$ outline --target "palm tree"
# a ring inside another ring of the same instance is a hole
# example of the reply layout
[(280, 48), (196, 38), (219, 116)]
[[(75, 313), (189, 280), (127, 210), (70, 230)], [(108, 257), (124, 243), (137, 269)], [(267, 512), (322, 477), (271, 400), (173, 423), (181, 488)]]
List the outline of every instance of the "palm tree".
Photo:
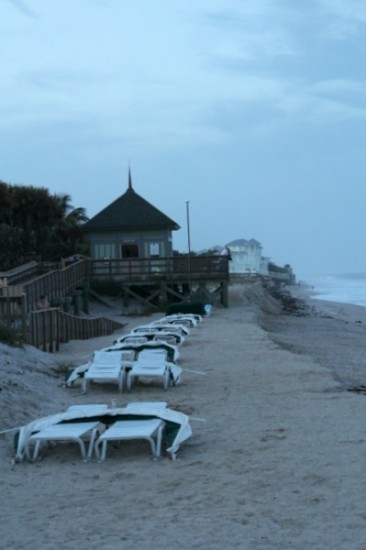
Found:
[[(40, 257), (45, 260), (58, 260), (62, 257), (85, 251), (85, 246), (82, 241), (81, 225), (89, 219), (84, 208), (73, 208), (70, 195), (64, 194), (51, 195), (46, 188), (35, 188), (31, 186), (9, 185), (0, 181), (0, 238), (0, 264), (3, 270), (22, 262), (24, 258), (35, 257)], [(7, 267), (3, 267), (5, 259)]]
[(74, 208), (71, 203), (71, 197), (68, 195), (54, 195), (55, 203), (60, 217), (57, 221), (54, 227), (54, 236), (55, 246), (53, 247), (52, 256), (56, 259), (63, 257), (85, 252), (84, 246), (82, 242), (82, 233), (81, 226), (89, 219), (84, 208), (80, 207)]

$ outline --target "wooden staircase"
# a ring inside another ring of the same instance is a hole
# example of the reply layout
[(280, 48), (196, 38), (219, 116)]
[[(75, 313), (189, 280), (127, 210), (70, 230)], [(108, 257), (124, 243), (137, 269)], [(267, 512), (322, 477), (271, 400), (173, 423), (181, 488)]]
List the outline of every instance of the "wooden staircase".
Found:
[(44, 266), (32, 261), (8, 272), (0, 272), (0, 323), (4, 326), (17, 331), (19, 341), (50, 352), (57, 351), (61, 343), (76, 339), (88, 339), (111, 334), (117, 330), (123, 328), (124, 324), (105, 317), (82, 317), (63, 311), (62, 307), (40, 307), (40, 303), (47, 297), (47, 301), (51, 304), (55, 302), (65, 303), (67, 295), (74, 293), (74, 299), (80, 300), (81, 292), (77, 290), (83, 288), (87, 293), (87, 263), (84, 259), (61, 269), (54, 268), (46, 272)]

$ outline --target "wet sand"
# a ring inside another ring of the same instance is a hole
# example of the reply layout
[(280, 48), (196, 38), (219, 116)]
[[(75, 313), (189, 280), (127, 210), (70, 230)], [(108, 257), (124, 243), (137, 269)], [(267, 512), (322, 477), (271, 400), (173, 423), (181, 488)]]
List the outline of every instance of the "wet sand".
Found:
[(311, 292), (294, 286), (289, 293), (295, 300), (292, 311), (280, 316), (270, 315), (263, 315), (263, 326), (268, 332), (270, 338), (285, 348), (295, 353), (306, 354), (323, 366), (329, 369), (344, 389), (355, 388), (366, 385), (366, 308), (359, 306), (312, 299)]

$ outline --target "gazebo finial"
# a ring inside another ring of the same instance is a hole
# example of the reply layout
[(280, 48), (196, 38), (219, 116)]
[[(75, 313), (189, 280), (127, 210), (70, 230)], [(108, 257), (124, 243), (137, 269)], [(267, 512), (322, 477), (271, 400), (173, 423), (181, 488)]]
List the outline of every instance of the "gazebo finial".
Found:
[(130, 190), (134, 189), (132, 188), (132, 184), (131, 171), (130, 166), (129, 164), (128, 177), (128, 189)]

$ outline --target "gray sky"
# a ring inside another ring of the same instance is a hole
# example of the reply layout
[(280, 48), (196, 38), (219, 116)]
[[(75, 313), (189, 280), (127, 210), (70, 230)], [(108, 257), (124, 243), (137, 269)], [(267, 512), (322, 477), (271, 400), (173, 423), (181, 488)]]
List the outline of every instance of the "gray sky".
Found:
[(366, 140), (366, 0), (113, 0), (0, 0), (1, 81), (0, 90), (0, 179), (8, 183), (48, 187), (52, 193), (70, 193), (74, 207), (84, 206), (90, 218), (125, 191), (130, 163), (134, 190), (182, 226), (174, 235), (174, 249), (187, 250), (186, 199), (190, 201), (191, 249), (198, 250), (240, 238), (255, 238), (263, 244), (263, 253), (280, 265), (290, 263), (300, 278), (319, 273), (344, 273), (365, 271), (366, 204), (365, 159)]

